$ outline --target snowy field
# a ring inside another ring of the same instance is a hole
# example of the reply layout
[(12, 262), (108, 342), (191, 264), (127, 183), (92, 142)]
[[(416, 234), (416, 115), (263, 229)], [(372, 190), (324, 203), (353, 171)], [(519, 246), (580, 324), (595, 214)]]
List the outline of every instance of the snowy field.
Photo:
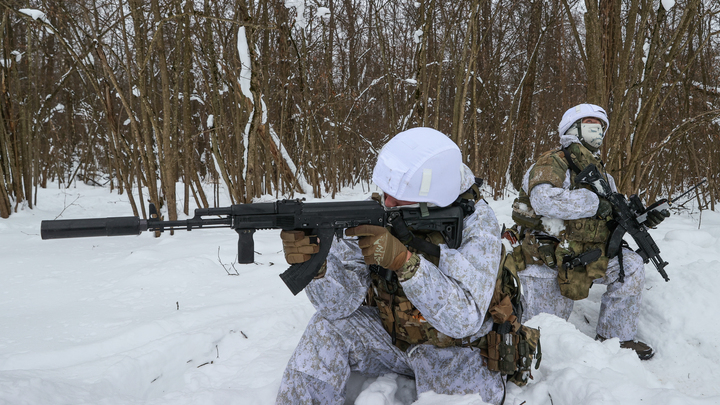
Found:
[[(256, 264), (231, 266), (237, 250), (236, 233), (228, 229), (183, 231), (157, 238), (150, 235), (41, 241), (40, 220), (132, 216), (127, 198), (105, 189), (79, 185), (68, 190), (40, 189), (39, 206), (32, 210), (24, 209), (0, 223), (0, 404), (273, 404), (283, 370), (314, 309), (303, 293), (293, 297), (278, 276), (286, 267), (277, 230), (255, 233)], [(647, 281), (638, 337), (654, 346), (657, 353), (651, 361), (640, 362), (632, 351), (620, 349), (617, 338), (601, 343), (593, 340), (603, 286), (592, 287), (590, 299), (578, 302), (569, 322), (545, 314), (532, 319), (529, 324), (542, 328), (543, 361), (530, 384), (522, 389), (509, 383), (506, 404), (518, 405), (607, 404), (720, 404), (720, 315), (720, 213), (693, 210), (674, 214), (652, 233), (668, 263), (669, 282), (665, 283), (651, 264), (646, 266)], [(478, 396), (446, 396), (428, 393), (415, 398), (413, 381), (392, 374), (373, 379), (353, 375), (348, 388), (348, 403), (392, 405), (483, 404)], [(510, 224), (511, 198), (490, 202), (501, 223)], [(362, 200), (371, 192), (360, 187), (340, 193), (338, 200)]]

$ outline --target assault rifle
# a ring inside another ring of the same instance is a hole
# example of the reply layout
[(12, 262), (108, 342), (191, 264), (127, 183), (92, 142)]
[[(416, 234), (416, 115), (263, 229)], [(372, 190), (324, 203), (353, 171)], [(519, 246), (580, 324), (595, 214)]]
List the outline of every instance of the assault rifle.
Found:
[[(238, 262), (244, 264), (252, 263), (254, 259), (254, 231), (263, 229), (306, 230), (319, 239), (319, 252), (313, 255), (309, 261), (292, 265), (279, 276), (294, 295), (302, 291), (318, 272), (325, 261), (331, 246), (333, 236), (342, 237), (344, 229), (365, 224), (393, 227), (393, 232), (404, 244), (414, 240), (410, 229), (420, 231), (437, 231), (442, 234), (449, 248), (458, 248), (462, 241), (463, 220), (465, 213), (474, 211), (474, 205), (466, 200), (456, 205), (442, 208), (434, 207), (402, 207), (387, 209), (375, 200), (360, 201), (328, 202), (307, 203), (296, 199), (264, 203), (240, 204), (219, 208), (199, 208), (194, 211), (194, 217), (186, 220), (166, 221), (161, 220), (154, 205), (150, 204), (150, 219), (142, 219), (132, 216), (88, 219), (48, 220), (41, 222), (41, 239), (49, 239), (106, 236), (137, 235), (145, 231), (162, 232), (172, 230), (186, 230), (216, 228), (232, 228), (238, 233)], [(413, 241), (422, 241), (419, 237)]]
[[(603, 178), (595, 165), (591, 164), (577, 174), (576, 180), (583, 184), (588, 184), (599, 196), (608, 200), (613, 208), (613, 219), (616, 225), (610, 237), (607, 247), (607, 257), (611, 258), (618, 255), (622, 246), (624, 233), (628, 233), (636, 243), (638, 247), (636, 251), (645, 263), (652, 262), (665, 281), (670, 281), (664, 269), (669, 263), (664, 261), (660, 256), (660, 250), (649, 233), (647, 227), (644, 223), (649, 212), (653, 210), (661, 210), (669, 208), (671, 204), (702, 184), (705, 180), (697, 184), (685, 193), (669, 202), (665, 199), (658, 201), (646, 209), (638, 196), (633, 194), (627, 200), (623, 194), (612, 191), (607, 181)], [(622, 283), (624, 274), (621, 270), (620, 280)]]

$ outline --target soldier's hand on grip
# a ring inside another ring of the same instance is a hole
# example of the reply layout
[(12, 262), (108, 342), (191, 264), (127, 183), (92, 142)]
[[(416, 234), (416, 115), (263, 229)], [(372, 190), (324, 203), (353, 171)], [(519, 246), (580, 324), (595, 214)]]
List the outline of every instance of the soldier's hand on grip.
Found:
[(284, 253), (286, 260), (289, 264), (293, 264), (302, 263), (310, 260), (312, 254), (318, 253), (319, 249), (316, 236), (312, 235), (308, 235), (302, 230), (293, 230), (291, 231), (281, 231), (280, 235), (283, 242)]
[(596, 214), (597, 218), (604, 219), (609, 218), (612, 214), (612, 205), (607, 199), (603, 197), (599, 197), (599, 203), (598, 208)]
[(358, 244), (362, 251), (366, 264), (376, 264), (387, 269), (395, 271), (401, 268), (407, 259), (407, 248), (384, 227), (369, 225), (362, 225), (360, 226), (346, 229), (346, 236), (359, 236)]

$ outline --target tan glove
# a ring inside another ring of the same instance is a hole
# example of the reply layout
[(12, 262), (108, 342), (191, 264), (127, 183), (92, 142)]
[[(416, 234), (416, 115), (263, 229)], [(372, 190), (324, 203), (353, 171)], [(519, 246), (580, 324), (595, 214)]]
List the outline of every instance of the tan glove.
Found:
[(281, 231), (280, 235), (283, 242), (284, 253), (286, 260), (289, 264), (293, 264), (302, 263), (310, 260), (312, 254), (318, 253), (319, 249), (316, 236), (308, 236), (303, 230), (295, 230), (291, 231)]
[(376, 264), (393, 271), (400, 269), (407, 260), (407, 248), (384, 227), (369, 225), (363, 225), (346, 229), (346, 236), (359, 236), (358, 244), (362, 251), (366, 264)]

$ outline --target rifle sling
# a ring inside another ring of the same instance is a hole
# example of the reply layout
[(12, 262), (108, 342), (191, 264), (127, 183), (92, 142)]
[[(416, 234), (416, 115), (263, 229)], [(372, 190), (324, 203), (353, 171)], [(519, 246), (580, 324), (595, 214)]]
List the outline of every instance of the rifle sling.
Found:
[(420, 251), (436, 257), (440, 257), (440, 247), (420, 238), (416, 237), (407, 227), (402, 217), (398, 215), (399, 216), (391, 216), (390, 219), (391, 224), (396, 237), (404, 244)]
[(570, 169), (576, 174), (580, 173), (582, 171), (581, 170), (573, 160), (570, 153), (567, 148), (562, 148), (562, 151)]
[[(622, 284), (624, 281), (624, 268), (622, 250), (622, 244), (627, 244), (624, 240), (620, 239), (620, 244), (614, 239), (615, 233), (614, 231), (608, 242), (608, 246), (607, 250), (608, 258), (612, 258), (617, 256), (619, 261), (619, 280)], [(580, 174), (581, 170), (573, 160), (572, 160), (570, 152), (566, 148), (562, 148), (562, 151), (570, 169), (576, 174)], [(616, 244), (617, 250), (614, 254), (613, 251)], [(624, 233), (623, 231), (620, 235), (620, 238)]]

